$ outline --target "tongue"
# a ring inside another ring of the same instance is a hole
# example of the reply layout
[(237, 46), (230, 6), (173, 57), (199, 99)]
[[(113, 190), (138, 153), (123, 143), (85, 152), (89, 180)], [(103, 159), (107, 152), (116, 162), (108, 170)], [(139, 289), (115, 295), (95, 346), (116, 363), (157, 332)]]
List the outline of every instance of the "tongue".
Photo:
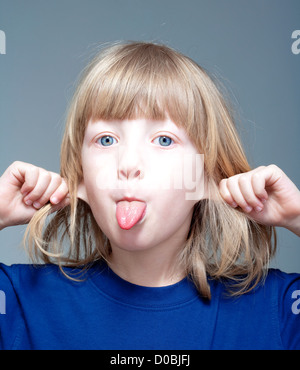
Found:
[(146, 208), (146, 204), (145, 202), (137, 201), (121, 201), (117, 203), (116, 214), (117, 220), (119, 225), (122, 229), (129, 230), (141, 220), (144, 214), (144, 212)]

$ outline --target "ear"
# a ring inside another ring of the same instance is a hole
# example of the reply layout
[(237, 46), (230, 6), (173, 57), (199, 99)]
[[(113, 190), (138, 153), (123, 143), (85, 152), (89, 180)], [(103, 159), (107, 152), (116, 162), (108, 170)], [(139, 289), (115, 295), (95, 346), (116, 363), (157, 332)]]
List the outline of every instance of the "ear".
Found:
[(86, 191), (86, 186), (85, 188), (84, 180), (83, 180), (79, 183), (77, 191), (77, 198), (78, 198), (86, 202), (87, 203), (88, 203), (88, 199)]

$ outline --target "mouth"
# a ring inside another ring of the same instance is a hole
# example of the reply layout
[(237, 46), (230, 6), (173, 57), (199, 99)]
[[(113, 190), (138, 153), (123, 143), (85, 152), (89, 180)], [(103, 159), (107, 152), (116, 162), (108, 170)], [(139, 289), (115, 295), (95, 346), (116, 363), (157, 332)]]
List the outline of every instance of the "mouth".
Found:
[(145, 201), (136, 198), (130, 197), (125, 197), (116, 202), (116, 218), (119, 225), (121, 229), (125, 230), (129, 230), (136, 225), (141, 223), (144, 219), (146, 214), (147, 204)]
[(133, 197), (124, 197), (120, 199), (115, 202), (117, 203), (121, 201), (134, 202), (132, 201), (145, 202), (145, 200), (139, 198)]

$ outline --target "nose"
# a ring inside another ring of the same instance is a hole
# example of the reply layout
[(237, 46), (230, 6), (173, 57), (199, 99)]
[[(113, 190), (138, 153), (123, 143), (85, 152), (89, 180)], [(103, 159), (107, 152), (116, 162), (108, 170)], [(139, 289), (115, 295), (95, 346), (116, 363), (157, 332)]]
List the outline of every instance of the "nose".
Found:
[(139, 179), (143, 178), (144, 174), (142, 167), (142, 160), (140, 151), (133, 148), (128, 148), (128, 146), (125, 150), (120, 150), (117, 170), (118, 172), (118, 178), (121, 180), (130, 180)]

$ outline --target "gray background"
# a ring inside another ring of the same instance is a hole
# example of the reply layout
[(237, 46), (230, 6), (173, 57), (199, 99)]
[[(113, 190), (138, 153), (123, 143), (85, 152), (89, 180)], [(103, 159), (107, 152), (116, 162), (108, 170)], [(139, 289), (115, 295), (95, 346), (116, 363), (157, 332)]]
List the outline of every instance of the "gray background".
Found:
[[(107, 0), (0, 0), (0, 29), (6, 33), (6, 55), (0, 55), (0, 170), (1, 174), (15, 159), (29, 162), (59, 173), (59, 154), (66, 109), (74, 88), (74, 84), (79, 73), (102, 43), (119, 40), (145, 40), (165, 43), (191, 57), (217, 77), (228, 90), (239, 117), (238, 125), (250, 163), (253, 167), (275, 163), (300, 187), (299, 159), (300, 117), (299, 91), (300, 85), (300, 56), (292, 53), (292, 32), (300, 28), (300, 0)], [(289, 231), (278, 228), (279, 248), (277, 256), (272, 265), (288, 272), (300, 272), (300, 239)], [(7, 264), (29, 262), (20, 245), (25, 226), (6, 228), (0, 234), (0, 261)]]

